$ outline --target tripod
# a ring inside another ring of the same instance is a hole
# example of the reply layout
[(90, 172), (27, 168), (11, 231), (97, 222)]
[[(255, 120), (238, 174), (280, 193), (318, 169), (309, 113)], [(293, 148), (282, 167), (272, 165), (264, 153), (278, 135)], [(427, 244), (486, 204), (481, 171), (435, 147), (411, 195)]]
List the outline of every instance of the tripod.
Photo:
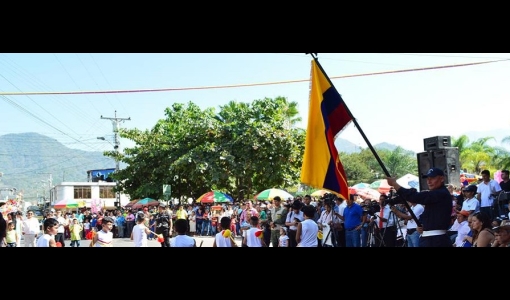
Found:
[(399, 218), (394, 214), (392, 214), (392, 215), (394, 219), (394, 224), (396, 224), (397, 228), (397, 233), (401, 233), (399, 234), (401, 235), (396, 237), (396, 245), (399, 245), (399, 237), (402, 242), (402, 245), (399, 247), (407, 247), (407, 240), (404, 235), (402, 229)]
[[(373, 221), (376, 219), (372, 219), (372, 221), (368, 223), (367, 232), (367, 247), (380, 247), (382, 246), (380, 245), (384, 243), (381, 232), (380, 231), (377, 226), (377, 224)], [(377, 246), (376, 240), (380, 241), (380, 242), (379, 246)]]
[[(399, 220), (396, 215), (391, 211), (388, 219), (384, 228), (380, 228), (376, 229), (372, 228), (371, 231), (376, 232), (376, 235), (372, 234), (375, 238), (379, 240), (379, 245), (371, 247), (396, 247), (398, 244), (397, 233), (400, 232), (400, 236), (403, 240), (403, 233), (400, 225)], [(403, 248), (407, 244), (404, 239), (402, 245)], [(395, 225), (389, 226), (387, 225), (391, 223)], [(376, 225), (372, 223), (372, 227), (375, 227)], [(375, 215), (377, 218), (381, 218), (379, 216)], [(390, 242), (395, 245), (389, 245)], [(387, 234), (391, 235), (388, 238)], [(397, 229), (393, 229), (394, 226)], [(386, 238), (386, 243), (385, 241)]]

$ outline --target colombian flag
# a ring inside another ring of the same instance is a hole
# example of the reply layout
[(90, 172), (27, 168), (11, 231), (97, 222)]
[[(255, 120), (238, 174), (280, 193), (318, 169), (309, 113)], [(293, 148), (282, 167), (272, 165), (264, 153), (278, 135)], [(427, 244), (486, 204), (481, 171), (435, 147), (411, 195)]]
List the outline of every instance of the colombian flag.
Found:
[(305, 148), (301, 173), (301, 182), (312, 187), (326, 189), (341, 195), (344, 199), (348, 199), (349, 193), (345, 172), (334, 143), (335, 136), (340, 132), (352, 121), (352, 117), (339, 93), (330, 83), (326, 75), (319, 66), (316, 60), (312, 60), (311, 75), (311, 84), (308, 119)]

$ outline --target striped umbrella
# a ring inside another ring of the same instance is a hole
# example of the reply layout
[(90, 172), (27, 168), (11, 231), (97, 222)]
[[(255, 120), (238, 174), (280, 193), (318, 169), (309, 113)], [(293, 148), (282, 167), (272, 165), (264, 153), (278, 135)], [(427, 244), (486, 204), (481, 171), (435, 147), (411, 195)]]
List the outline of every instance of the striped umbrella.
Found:
[(54, 204), (54, 208), (56, 209), (73, 208), (78, 208), (79, 206), (79, 204), (77, 200), (73, 199), (63, 199)]
[(282, 200), (292, 199), (295, 197), (294, 196), (287, 192), (283, 190), (274, 188), (270, 188), (272, 189), (267, 189), (254, 196), (255, 201), (256, 200), (260, 200), (264, 201), (273, 200), (275, 196), (279, 196)]
[(197, 199), (196, 202), (205, 203), (218, 203), (229, 202), (233, 202), (233, 198), (227, 194), (217, 191), (211, 191), (204, 194)]
[(371, 183), (369, 187), (376, 190), (381, 193), (385, 194), (388, 193), (391, 188), (386, 179), (381, 179), (383, 180), (377, 180), (372, 183)]

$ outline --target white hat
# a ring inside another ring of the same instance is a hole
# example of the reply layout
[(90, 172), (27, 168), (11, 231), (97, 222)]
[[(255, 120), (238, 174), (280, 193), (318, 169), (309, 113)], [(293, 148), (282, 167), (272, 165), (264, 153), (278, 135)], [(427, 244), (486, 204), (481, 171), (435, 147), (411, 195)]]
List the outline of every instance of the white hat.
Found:
[(50, 212), (55, 212), (55, 210), (56, 209), (52, 208), (51, 207)]

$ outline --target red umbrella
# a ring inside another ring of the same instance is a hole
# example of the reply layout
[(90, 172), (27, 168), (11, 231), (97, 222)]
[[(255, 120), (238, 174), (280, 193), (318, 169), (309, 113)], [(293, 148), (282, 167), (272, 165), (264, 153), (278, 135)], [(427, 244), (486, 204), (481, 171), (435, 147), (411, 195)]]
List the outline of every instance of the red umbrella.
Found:
[(159, 206), (160, 204), (161, 203), (157, 200), (150, 198), (146, 198), (139, 200), (131, 206), (131, 208), (136, 209), (137, 209), (149, 206)]
[(361, 189), (357, 190), (357, 194), (363, 198), (373, 199), (374, 200), (378, 200), (381, 194), (380, 192), (371, 188), (364, 188), (366, 189)]

